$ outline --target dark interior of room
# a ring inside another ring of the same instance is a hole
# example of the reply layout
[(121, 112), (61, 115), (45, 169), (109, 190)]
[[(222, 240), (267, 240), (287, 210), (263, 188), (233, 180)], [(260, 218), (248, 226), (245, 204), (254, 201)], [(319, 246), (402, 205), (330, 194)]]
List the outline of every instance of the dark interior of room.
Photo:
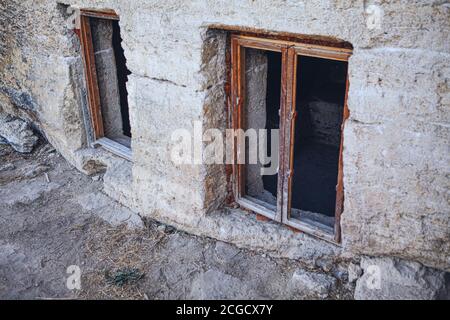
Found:
[(119, 21), (113, 21), (113, 37), (112, 37), (114, 52), (116, 62), (118, 85), (119, 89), (121, 112), (122, 117), (123, 133), (124, 135), (131, 138), (131, 130), (129, 114), (128, 99), (128, 94), (126, 84), (128, 80), (128, 75), (132, 74), (128, 69), (126, 65), (126, 60), (122, 46), (122, 40), (120, 32)]
[(296, 105), (297, 115), (295, 131), (294, 160), (294, 174), (292, 184), (292, 217), (296, 209), (323, 214), (331, 217), (335, 215), (336, 189), (337, 182), (341, 128), (345, 98), (347, 70), (347, 62), (336, 61), (313, 57), (299, 56), (297, 70)]
[[(279, 113), (281, 92), (281, 71), (282, 63), (281, 54), (276, 52), (267, 51), (268, 70), (267, 77), (266, 106), (266, 129), (268, 130), (267, 147), (268, 154), (272, 155), (271, 144), (271, 129), (279, 129), (280, 125), (280, 117)], [(277, 197), (277, 190), (278, 174), (273, 175), (264, 175), (263, 178), (264, 189), (270, 192), (275, 197)], [(278, 152), (275, 149), (274, 152)]]

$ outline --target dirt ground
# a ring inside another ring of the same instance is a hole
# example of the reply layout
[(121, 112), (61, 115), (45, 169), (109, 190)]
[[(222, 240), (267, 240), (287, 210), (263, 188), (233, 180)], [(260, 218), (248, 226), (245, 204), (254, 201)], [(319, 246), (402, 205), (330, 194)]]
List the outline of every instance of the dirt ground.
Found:
[[(297, 261), (272, 258), (261, 253), (244, 250), (222, 242), (190, 235), (148, 219), (142, 220), (140, 216), (121, 206), (102, 193), (102, 176), (89, 177), (75, 170), (49, 144), (41, 144), (31, 155), (23, 155), (15, 152), (8, 146), (0, 145), (0, 299), (7, 299), (240, 299), (244, 298), (277, 299), (348, 299), (352, 297), (352, 287), (331, 276), (316, 270), (307, 270)], [(67, 286), (68, 278), (73, 279), (71, 274), (67, 272), (70, 266), (77, 266), (81, 273), (80, 283), (81, 290)]]

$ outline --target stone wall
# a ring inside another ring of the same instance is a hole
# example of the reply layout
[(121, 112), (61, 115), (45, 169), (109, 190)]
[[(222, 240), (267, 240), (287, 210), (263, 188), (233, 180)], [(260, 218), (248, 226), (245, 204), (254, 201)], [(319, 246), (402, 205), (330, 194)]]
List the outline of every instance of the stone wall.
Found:
[[(450, 94), (448, 77), (450, 73), (450, 16), (448, 3), (436, 0), (390, 1), (331, 0), (327, 1), (251, 1), (243, 0), (221, 1), (185, 1), (61, 0), (60, 2), (81, 7), (114, 9), (119, 14), (124, 48), (130, 74), (128, 85), (133, 157), (128, 193), (121, 200), (146, 215), (178, 226), (187, 230), (288, 257), (314, 259), (323, 256), (362, 254), (377, 256), (394, 256), (444, 270), (450, 270), (450, 217), (448, 200), (449, 180)], [(225, 34), (207, 32), (209, 26), (215, 24), (334, 37), (350, 42), (355, 50), (349, 62), (350, 88), (348, 106), (351, 114), (344, 131), (344, 171), (345, 203), (342, 217), (343, 243), (342, 249), (304, 235), (287, 235), (287, 229), (274, 224), (267, 230), (248, 215), (210, 214), (223, 203), (227, 191), (225, 166), (216, 165), (175, 165), (170, 161), (171, 133), (180, 128), (194, 130), (194, 121), (200, 121), (204, 129), (211, 127), (225, 129), (227, 117), (223, 85), (225, 78)], [(0, 109), (33, 121), (55, 147), (76, 166), (83, 169), (88, 161), (95, 164), (99, 156), (86, 148), (86, 130), (84, 123), (85, 97), (78, 40), (65, 24), (65, 8), (55, 1), (7, 0), (0, 3), (2, 47), (0, 65)], [(382, 11), (379, 28), (367, 28), (374, 16), (365, 12), (373, 4), (379, 4)]]
[(75, 151), (86, 146), (86, 132), (82, 114), (83, 110), (82, 106), (85, 102), (82, 62), (75, 33), (66, 27), (66, 17), (65, 8), (52, 1), (8, 1), (0, 2), (0, 32), (1, 36), (0, 75), (0, 111), (15, 115), (30, 121), (70, 162), (75, 163)]

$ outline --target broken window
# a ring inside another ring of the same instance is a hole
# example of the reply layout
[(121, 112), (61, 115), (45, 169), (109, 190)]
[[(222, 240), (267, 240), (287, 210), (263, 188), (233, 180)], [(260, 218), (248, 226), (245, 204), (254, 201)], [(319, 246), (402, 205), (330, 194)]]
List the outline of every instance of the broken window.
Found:
[(115, 153), (127, 159), (131, 159), (131, 130), (128, 103), (128, 95), (126, 85), (130, 72), (127, 68), (120, 31), (119, 18), (116, 14), (110, 11), (101, 11), (81, 10), (81, 25), (80, 36), (82, 45), (88, 93), (89, 108), (93, 131), (94, 144), (98, 144)]
[[(244, 124), (243, 129), (249, 133), (245, 146), (245, 153), (247, 161), (245, 169), (245, 196), (253, 201), (269, 208), (276, 207), (278, 174), (266, 175), (261, 175), (261, 169), (268, 166), (258, 161), (261, 153), (272, 153), (278, 155), (279, 149), (271, 150), (271, 144), (266, 142), (271, 140), (271, 135), (274, 129), (279, 129), (280, 88), (281, 82), (281, 54), (277, 52), (273, 52), (249, 48), (246, 52), (245, 59), (245, 91), (244, 96), (248, 98), (244, 100), (246, 113), (244, 111), (243, 118)], [(261, 141), (260, 129), (267, 131), (267, 141)], [(256, 148), (250, 151), (251, 146)], [(255, 129), (251, 132), (247, 129)]]
[[(255, 212), (303, 231), (308, 232), (331, 241), (340, 242), (340, 215), (342, 211), (343, 192), (342, 177), (342, 135), (343, 125), (348, 113), (346, 108), (347, 78), (347, 63), (351, 50), (347, 49), (312, 45), (238, 35), (232, 35), (231, 58), (232, 67), (231, 78), (232, 119), (234, 129), (243, 129), (245, 134), (244, 138), (237, 138), (236, 156), (244, 149), (245, 163), (239, 162), (234, 166), (235, 188), (235, 198), (240, 205)], [(268, 174), (261, 169), (271, 166), (260, 159), (255, 163), (255, 158), (265, 154), (277, 158), (277, 170)], [(263, 138), (247, 129), (266, 130), (267, 136)], [(275, 128), (279, 130), (278, 143), (274, 144), (271, 140)], [(251, 140), (257, 141), (257, 150), (252, 147)]]

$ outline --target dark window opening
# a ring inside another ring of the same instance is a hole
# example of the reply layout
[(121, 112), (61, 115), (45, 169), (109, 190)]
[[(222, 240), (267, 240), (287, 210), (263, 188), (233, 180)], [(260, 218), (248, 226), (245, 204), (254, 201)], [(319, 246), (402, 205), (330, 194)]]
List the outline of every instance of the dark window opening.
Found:
[[(281, 86), (281, 53), (255, 49), (246, 49), (245, 59), (245, 130), (254, 129), (259, 138), (259, 129), (267, 129), (267, 144), (258, 143), (258, 148), (266, 148), (265, 154), (269, 156), (274, 155), (278, 157), (279, 150), (271, 150), (271, 137), (272, 129), (279, 129), (280, 121), (279, 115)], [(266, 175), (261, 175), (261, 168), (270, 166), (270, 164), (265, 165), (260, 162), (260, 151), (255, 149), (257, 153), (258, 163), (247, 163), (251, 158), (249, 154), (249, 147), (250, 139), (246, 139), (246, 165), (245, 194), (260, 201), (269, 206), (276, 206), (277, 200), (277, 192), (278, 174)]]
[(296, 107), (297, 117), (295, 127), (294, 164), (293, 166), (294, 172), (292, 184), (292, 210), (291, 215), (295, 217), (301, 214), (298, 210), (323, 214), (330, 217), (334, 217), (336, 209), (336, 188), (338, 181), (338, 176), (341, 135), (341, 127), (345, 100), (347, 69), (347, 62), (304, 56), (297, 57)]
[(128, 103), (128, 95), (126, 85), (130, 72), (127, 68), (120, 32), (119, 22), (116, 20), (96, 18), (89, 18), (92, 35), (92, 40), (100, 101), (101, 116), (103, 124), (103, 133), (104, 137), (108, 138), (129, 148), (131, 147), (131, 130)]
[[(268, 63), (267, 86), (267, 92), (266, 103), (267, 107), (266, 118), (266, 127), (268, 135), (267, 140), (267, 155), (274, 155), (278, 156), (279, 150), (271, 150), (271, 129), (279, 129), (280, 125), (280, 114), (281, 78), (281, 70), (282, 64), (281, 53), (267, 51)], [(273, 175), (263, 175), (264, 188), (270, 192), (275, 198), (277, 195), (278, 173)]]
[(117, 75), (119, 90), (121, 110), (123, 131), (124, 135), (131, 138), (131, 130), (129, 114), (128, 101), (128, 94), (126, 84), (128, 80), (128, 75), (132, 74), (128, 69), (126, 65), (126, 59), (124, 54), (124, 50), (121, 45), (122, 41), (120, 32), (119, 21), (113, 21), (113, 44), (116, 62), (117, 70)]

